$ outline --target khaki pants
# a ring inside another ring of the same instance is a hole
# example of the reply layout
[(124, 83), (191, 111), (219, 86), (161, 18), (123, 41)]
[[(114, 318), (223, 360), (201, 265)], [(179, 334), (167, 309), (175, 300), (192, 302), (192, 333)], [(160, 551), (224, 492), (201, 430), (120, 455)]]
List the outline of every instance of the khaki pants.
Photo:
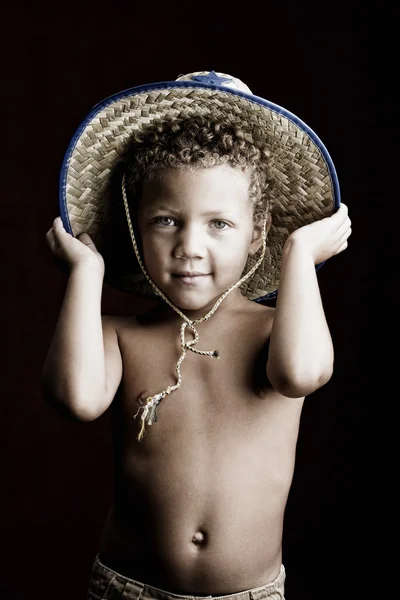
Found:
[(282, 564), (280, 572), (276, 579), (272, 582), (263, 586), (249, 590), (227, 595), (204, 596), (182, 595), (170, 593), (126, 577), (114, 571), (102, 563), (98, 554), (93, 564), (88, 593), (87, 600), (205, 600), (208, 598), (222, 600), (262, 600), (266, 598), (269, 600), (284, 600), (285, 569)]

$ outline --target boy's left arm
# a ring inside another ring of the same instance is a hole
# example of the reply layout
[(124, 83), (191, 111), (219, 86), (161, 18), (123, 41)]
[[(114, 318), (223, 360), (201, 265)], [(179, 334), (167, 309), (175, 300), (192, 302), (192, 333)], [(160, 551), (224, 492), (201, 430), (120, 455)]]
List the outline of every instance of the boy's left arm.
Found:
[(283, 395), (290, 397), (302, 397), (308, 395), (326, 383), (332, 375), (334, 354), (331, 336), (326, 320), (319, 289), (315, 265), (343, 251), (347, 246), (347, 240), (352, 231), (346, 205), (342, 204), (338, 211), (332, 216), (302, 227), (290, 235), (283, 249), (279, 290), (270, 340), (267, 367), (267, 375), (272, 386)]

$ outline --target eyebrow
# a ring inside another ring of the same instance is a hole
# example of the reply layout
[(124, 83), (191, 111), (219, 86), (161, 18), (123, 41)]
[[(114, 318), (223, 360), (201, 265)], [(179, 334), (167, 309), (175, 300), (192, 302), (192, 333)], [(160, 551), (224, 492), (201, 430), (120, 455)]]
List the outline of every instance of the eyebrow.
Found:
[[(157, 211), (166, 211), (164, 212), (174, 213), (178, 215), (182, 213), (182, 211), (178, 209), (175, 209), (166, 205), (162, 204), (156, 204), (152, 209), (152, 210)], [(234, 213), (229, 213), (219, 210), (214, 210), (212, 211), (208, 211), (201, 214), (201, 216), (207, 217), (214, 216), (221, 216), (234, 215)]]

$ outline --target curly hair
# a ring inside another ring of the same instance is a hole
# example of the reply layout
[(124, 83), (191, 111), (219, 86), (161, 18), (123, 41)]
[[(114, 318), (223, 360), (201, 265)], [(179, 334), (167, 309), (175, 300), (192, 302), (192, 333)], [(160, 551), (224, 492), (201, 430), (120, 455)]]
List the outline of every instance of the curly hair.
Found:
[(132, 208), (138, 207), (144, 181), (156, 178), (163, 170), (171, 168), (205, 168), (225, 164), (249, 174), (249, 198), (253, 211), (253, 218), (255, 222), (270, 213), (273, 196), (274, 183), (271, 171), (271, 153), (264, 139), (255, 130), (233, 123), (214, 119), (210, 116), (195, 116), (175, 121), (154, 122), (145, 129), (135, 132), (130, 139), (128, 149), (123, 159), (128, 194)]

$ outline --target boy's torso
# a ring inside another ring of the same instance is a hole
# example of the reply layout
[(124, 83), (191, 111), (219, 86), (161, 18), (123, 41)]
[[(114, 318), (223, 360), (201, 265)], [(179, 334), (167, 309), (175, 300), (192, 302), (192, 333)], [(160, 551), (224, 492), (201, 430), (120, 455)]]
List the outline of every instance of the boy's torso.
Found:
[(297, 437), (303, 399), (285, 398), (271, 388), (266, 377), (267, 344), (271, 329), (274, 309), (250, 303), (246, 310), (217, 312), (208, 322), (198, 325), (199, 341), (195, 348), (220, 351), (220, 359), (195, 355), (190, 350), (182, 364), (182, 387), (165, 398), (158, 407), (158, 421), (147, 428), (142, 442), (136, 440), (140, 420), (133, 418), (138, 408), (137, 397), (156, 394), (176, 382), (175, 365), (180, 354), (179, 331), (181, 321), (156, 321), (146, 317), (136, 320), (117, 317), (116, 322), (123, 365), (123, 380), (113, 404), (115, 455), (115, 483), (114, 500), (102, 533), (101, 554), (106, 564), (127, 576), (175, 593), (200, 595), (232, 593), (266, 584), (278, 575), (281, 563), (281, 542), (284, 511), (293, 473)]

